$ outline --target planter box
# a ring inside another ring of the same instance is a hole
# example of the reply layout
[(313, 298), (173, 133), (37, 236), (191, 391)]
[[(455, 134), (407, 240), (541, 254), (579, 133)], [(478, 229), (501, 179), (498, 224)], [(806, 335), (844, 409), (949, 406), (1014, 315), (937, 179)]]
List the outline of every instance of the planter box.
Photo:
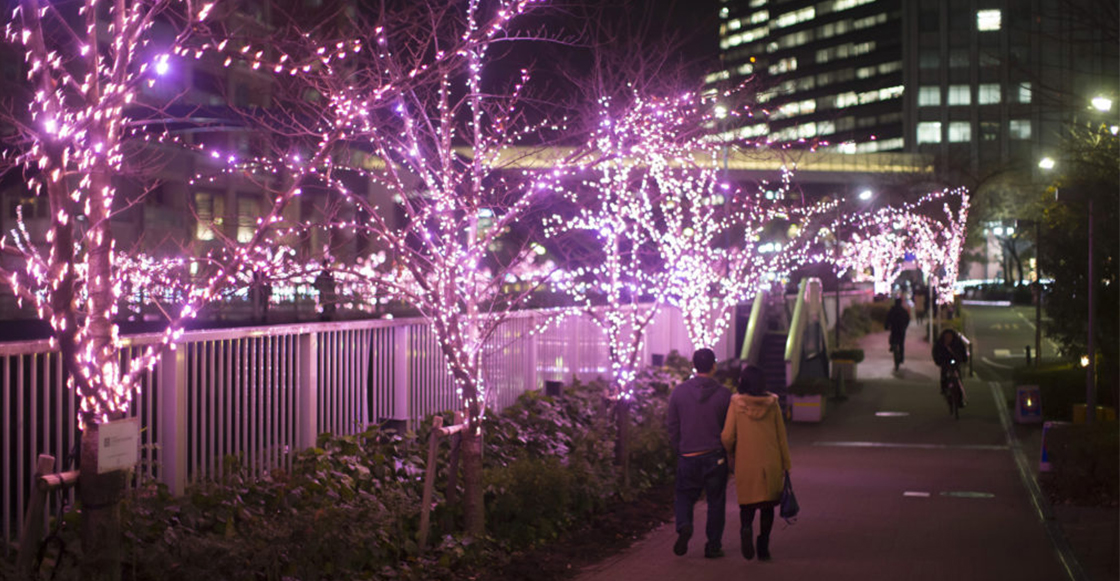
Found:
[(854, 361), (850, 360), (837, 359), (832, 361), (832, 379), (837, 379), (841, 374), (846, 382), (854, 382), (857, 378), (857, 368), (858, 364)]
[(820, 422), (824, 416), (825, 408), (825, 397), (818, 395), (804, 396), (788, 395), (791, 411), (791, 420), (795, 422)]

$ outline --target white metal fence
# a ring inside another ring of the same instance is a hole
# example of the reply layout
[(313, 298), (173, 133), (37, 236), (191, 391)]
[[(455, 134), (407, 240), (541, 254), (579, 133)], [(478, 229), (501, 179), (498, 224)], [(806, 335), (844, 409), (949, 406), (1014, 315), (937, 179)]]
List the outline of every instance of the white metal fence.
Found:
[[(242, 467), (258, 474), (289, 465), (293, 452), (313, 445), (319, 433), (352, 434), (371, 423), (391, 419), (410, 421), (459, 407), (459, 398), (431, 330), (422, 319), (399, 319), (194, 331), (184, 334), (176, 350), (167, 352), (155, 369), (145, 375), (130, 413), (140, 419), (142, 452), (138, 473), (167, 483), (173, 493), (180, 494), (188, 483), (220, 478), (234, 467), (222, 465), (227, 458), (237, 458)], [(50, 350), (47, 341), (0, 344), (0, 458), (3, 462), (0, 486), (0, 524), (6, 553), (15, 541), (31, 487), (37, 455), (50, 454), (57, 459), (56, 469), (67, 469), (77, 437), (74, 394), (65, 387), (65, 371), (58, 353)], [(602, 332), (585, 316), (568, 316), (548, 326), (548, 313), (527, 310), (508, 318), (490, 339), (484, 361), (488, 405), (497, 410), (509, 406), (522, 392), (539, 388), (546, 381), (589, 380), (608, 372), (607, 350)], [(650, 331), (643, 360), (649, 363), (651, 354), (692, 350), (677, 311), (665, 308)], [(123, 357), (125, 365), (157, 336), (133, 336)], [(51, 510), (57, 509), (58, 499), (52, 499)]]

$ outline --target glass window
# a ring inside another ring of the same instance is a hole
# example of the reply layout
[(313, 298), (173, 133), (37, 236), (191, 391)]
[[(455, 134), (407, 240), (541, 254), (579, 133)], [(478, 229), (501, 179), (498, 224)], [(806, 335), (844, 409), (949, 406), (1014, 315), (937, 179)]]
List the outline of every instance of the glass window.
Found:
[(1023, 82), (1018, 84), (1017, 99), (1018, 103), (1028, 104), (1031, 103), (1032, 97), (1032, 86), (1030, 82)]
[(925, 50), (920, 53), (919, 63), (919, 67), (923, 69), (935, 69), (941, 66), (939, 53), (935, 50)]
[(919, 20), (919, 29), (923, 32), (930, 32), (937, 31), (939, 27), (939, 13), (937, 9), (924, 9), (920, 11)]
[(981, 141), (994, 141), (998, 140), (999, 132), (999, 123), (997, 122), (985, 121), (980, 123)]
[(969, 65), (969, 53), (967, 49), (950, 49), (950, 68), (967, 68)]
[(919, 144), (924, 143), (941, 143), (941, 122), (919, 122), (917, 126), (917, 141)]
[(1009, 121), (1009, 131), (1011, 139), (1031, 139), (1031, 121), (1024, 119), (1014, 119)]
[(982, 105), (985, 104), (995, 104), (1001, 102), (1001, 93), (999, 84), (993, 83), (989, 84), (980, 84), (978, 87), (978, 103)]
[(967, 142), (971, 140), (971, 124), (966, 121), (955, 121), (949, 123), (948, 130), (948, 138), (949, 142)]
[(918, 106), (941, 106), (941, 91), (939, 86), (924, 86), (919, 88), (918, 101)]
[(952, 85), (948, 87), (948, 96), (947, 105), (971, 105), (971, 97), (969, 85)]
[(987, 9), (977, 11), (976, 19), (978, 31), (998, 31), (1001, 27), (1001, 11), (998, 9)]

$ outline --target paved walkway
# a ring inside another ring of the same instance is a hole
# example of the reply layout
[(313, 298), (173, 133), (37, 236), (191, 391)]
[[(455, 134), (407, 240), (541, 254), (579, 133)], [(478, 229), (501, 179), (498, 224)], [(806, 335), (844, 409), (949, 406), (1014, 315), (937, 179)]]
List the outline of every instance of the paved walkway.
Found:
[(882, 579), (957, 581), (1000, 579), (1058, 581), (1069, 577), (1021, 478), (998, 410), (1004, 396), (998, 387), (977, 379), (965, 380), (970, 404), (954, 422), (937, 390), (937, 370), (930, 360), (928, 345), (913, 327), (907, 342), (907, 359), (900, 374), (894, 374), (885, 334), (870, 335), (864, 341), (866, 360), (858, 366), (859, 381), (844, 402), (831, 402), (822, 424), (789, 424), (793, 482), (803, 511), (796, 525), (788, 525), (778, 518), (771, 539), (772, 562), (744, 561), (739, 553), (738, 516), (733, 483), (728, 495), (727, 526), (723, 539), (726, 557), (714, 560), (703, 559), (704, 504), (696, 506), (696, 533), (685, 557), (674, 556), (671, 549), (676, 537), (672, 523), (665, 524), (626, 551), (581, 572), (581, 581), (650, 581), (680, 579), (735, 579), (758, 575), (770, 581), (801, 579), (853, 580)]

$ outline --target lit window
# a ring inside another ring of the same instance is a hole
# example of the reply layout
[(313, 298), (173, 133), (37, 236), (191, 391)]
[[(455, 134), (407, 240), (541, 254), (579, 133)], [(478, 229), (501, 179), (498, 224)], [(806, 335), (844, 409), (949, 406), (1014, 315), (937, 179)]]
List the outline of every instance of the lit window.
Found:
[(835, 108), (843, 108), (854, 105), (859, 104), (859, 98), (855, 92), (847, 92), (836, 95), (835, 100)]
[(1030, 82), (1023, 82), (1018, 84), (1018, 103), (1028, 104), (1031, 103), (1032, 97), (1032, 86)]
[(998, 140), (999, 134), (999, 123), (997, 122), (984, 121), (980, 123), (981, 141), (994, 141)]
[(962, 142), (967, 142), (971, 140), (971, 124), (966, 121), (955, 121), (948, 124), (948, 141), (957, 143)]
[(767, 4), (767, 0), (751, 0), (749, 4), (749, 7), (754, 8), (756, 8), (764, 6)]
[(746, 63), (739, 66), (736, 70), (737, 74), (742, 75), (749, 75), (753, 73), (754, 67), (752, 63)]
[(878, 66), (879, 74), (888, 74), (894, 72), (902, 70), (902, 61), (894, 61), (892, 62), (880, 63)]
[(1031, 139), (1031, 124), (1030, 120), (1022, 119), (1014, 119), (1009, 121), (1009, 131), (1011, 139)]
[(835, 0), (832, 5), (832, 12), (838, 12), (876, 1), (877, 0)]
[(978, 103), (982, 105), (985, 104), (995, 104), (1001, 102), (1001, 93), (999, 84), (991, 83), (993, 84), (980, 84), (978, 87)]
[(998, 9), (977, 10), (977, 29), (980, 31), (998, 31), (1001, 27), (1001, 11)]
[(709, 84), (721, 81), (730, 79), (730, 73), (725, 70), (724, 71), (720, 71), (707, 75), (704, 80), (705, 84)]
[(237, 220), (237, 241), (241, 243), (245, 243), (250, 241), (255, 233), (257, 228), (257, 221), (260, 214), (260, 207), (258, 199), (254, 197), (239, 197), (237, 201), (237, 207), (238, 211)]
[(809, 7), (794, 11), (785, 13), (779, 16), (773, 24), (777, 27), (786, 27), (813, 19), (815, 16), (815, 7)]
[(924, 86), (919, 88), (918, 101), (918, 106), (941, 106), (941, 94), (940, 87), (936, 86)]
[(954, 105), (971, 105), (971, 100), (970, 85), (952, 85), (948, 87), (948, 97), (947, 104), (951, 106)]
[(919, 122), (917, 126), (917, 141), (919, 144), (924, 143), (941, 143), (941, 122)]
[(750, 22), (753, 24), (758, 24), (769, 20), (769, 14), (768, 10), (762, 10), (757, 12), (756, 12), (750, 16)]
[(798, 65), (796, 57), (788, 57), (780, 60), (775, 64), (768, 67), (768, 72), (772, 75), (776, 75), (796, 70)]

